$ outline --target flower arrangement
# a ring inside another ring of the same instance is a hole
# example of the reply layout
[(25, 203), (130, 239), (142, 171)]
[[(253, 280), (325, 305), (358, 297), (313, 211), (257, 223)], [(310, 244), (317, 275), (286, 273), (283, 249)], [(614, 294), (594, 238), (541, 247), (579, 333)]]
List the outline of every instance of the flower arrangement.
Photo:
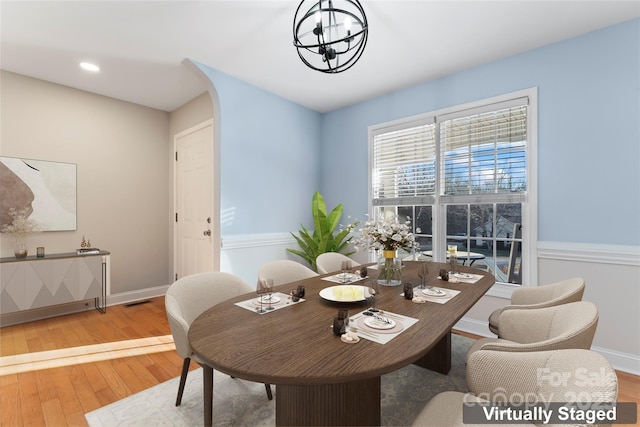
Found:
[(11, 224), (4, 224), (0, 232), (9, 234), (16, 242), (16, 248), (15, 253), (16, 257), (26, 257), (27, 253), (26, 240), (30, 235), (41, 231), (40, 226), (34, 221), (28, 218), (30, 213), (28, 208), (24, 208), (19, 210), (15, 208), (9, 208), (9, 214), (12, 219)]
[(415, 241), (415, 237), (410, 228), (411, 221), (407, 217), (407, 221), (403, 223), (393, 222), (393, 223), (382, 220), (364, 222), (364, 227), (360, 229), (360, 236), (358, 240), (359, 244), (370, 249), (388, 251), (396, 251), (400, 249), (411, 251), (419, 247), (419, 244)]
[(379, 263), (378, 283), (390, 286), (396, 286), (401, 284), (401, 263), (396, 261), (396, 252), (399, 248), (410, 252), (419, 247), (414, 235), (411, 231), (409, 217), (404, 223), (394, 222), (388, 222), (383, 220), (371, 221), (365, 222), (363, 227), (360, 231), (358, 243), (363, 246), (375, 250), (383, 250), (383, 255), (384, 259)]

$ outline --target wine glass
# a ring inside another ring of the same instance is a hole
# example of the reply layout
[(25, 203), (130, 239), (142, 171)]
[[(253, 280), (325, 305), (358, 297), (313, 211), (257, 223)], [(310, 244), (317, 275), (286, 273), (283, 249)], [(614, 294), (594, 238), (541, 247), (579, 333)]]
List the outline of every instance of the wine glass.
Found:
[(267, 286), (266, 281), (267, 280), (259, 278), (258, 281), (257, 285), (256, 292), (258, 295), (258, 300), (260, 304), (260, 309), (256, 311), (261, 314), (267, 312), (267, 310), (263, 308), (263, 297), (267, 292)]
[(273, 279), (266, 279), (265, 284), (265, 288), (267, 295), (268, 307), (267, 305), (266, 310), (272, 310), (276, 309), (272, 306), (272, 299), (273, 299), (272, 295), (273, 291), (274, 283)]

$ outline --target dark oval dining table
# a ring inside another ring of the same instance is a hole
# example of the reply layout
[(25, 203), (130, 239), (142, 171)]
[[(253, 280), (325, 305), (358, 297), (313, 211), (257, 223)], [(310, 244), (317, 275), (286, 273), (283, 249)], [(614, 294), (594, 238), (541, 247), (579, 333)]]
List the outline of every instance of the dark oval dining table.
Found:
[[(381, 344), (362, 338), (355, 344), (345, 343), (333, 334), (331, 326), (338, 309), (347, 309), (352, 316), (367, 308), (366, 302), (336, 302), (323, 299), (319, 294), (322, 289), (339, 284), (322, 279), (338, 272), (279, 286), (273, 290), (287, 294), (298, 285), (305, 285), (305, 301), (261, 315), (234, 304), (253, 298), (257, 298), (257, 294), (246, 294), (218, 304), (206, 311), (193, 322), (189, 331), (189, 341), (195, 354), (204, 362), (204, 419), (206, 427), (212, 424), (213, 369), (218, 370), (232, 376), (252, 381), (276, 385), (276, 425), (380, 425), (380, 376), (413, 363), (446, 374), (451, 367), (451, 329), (462, 316), (485, 294), (495, 281), (494, 276), (488, 272), (464, 266), (457, 266), (458, 271), (482, 275), (476, 283), (448, 282), (437, 279), (440, 268), (448, 269), (448, 264), (429, 262), (428, 285), (461, 291), (444, 304), (429, 302), (418, 304), (402, 297), (402, 286), (382, 286), (375, 305), (381, 310), (419, 319), (417, 323), (409, 327), (386, 344)], [(404, 261), (402, 281), (419, 285), (417, 261)], [(369, 276), (377, 277), (377, 270), (369, 268)], [(365, 285), (364, 280), (353, 285)]]

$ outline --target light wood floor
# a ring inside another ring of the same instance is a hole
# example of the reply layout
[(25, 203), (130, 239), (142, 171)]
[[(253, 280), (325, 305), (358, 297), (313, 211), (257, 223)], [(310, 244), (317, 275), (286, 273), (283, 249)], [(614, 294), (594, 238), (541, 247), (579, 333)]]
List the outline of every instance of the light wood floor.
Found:
[[(87, 426), (84, 414), (180, 375), (182, 360), (174, 350), (166, 317), (163, 297), (151, 299), (149, 303), (129, 307), (112, 305), (104, 316), (95, 310), (0, 329), (0, 426)], [(640, 377), (618, 372), (620, 384), (619, 401), (640, 402)], [(192, 363), (193, 370), (198, 364)]]

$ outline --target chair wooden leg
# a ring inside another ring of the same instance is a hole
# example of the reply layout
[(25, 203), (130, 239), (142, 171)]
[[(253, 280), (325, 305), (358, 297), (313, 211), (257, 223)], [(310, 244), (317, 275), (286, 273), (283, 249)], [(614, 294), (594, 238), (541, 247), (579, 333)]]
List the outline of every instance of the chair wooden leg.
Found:
[(272, 400), (273, 398), (272, 391), (270, 385), (265, 383), (266, 393), (267, 391), (268, 400)]
[(179, 384), (179, 388), (176, 401), (176, 405), (174, 406), (179, 406), (181, 403), (181, 401), (185, 385), (187, 376), (189, 370), (190, 362), (191, 358), (185, 358), (183, 362), (183, 364), (181, 376)]

